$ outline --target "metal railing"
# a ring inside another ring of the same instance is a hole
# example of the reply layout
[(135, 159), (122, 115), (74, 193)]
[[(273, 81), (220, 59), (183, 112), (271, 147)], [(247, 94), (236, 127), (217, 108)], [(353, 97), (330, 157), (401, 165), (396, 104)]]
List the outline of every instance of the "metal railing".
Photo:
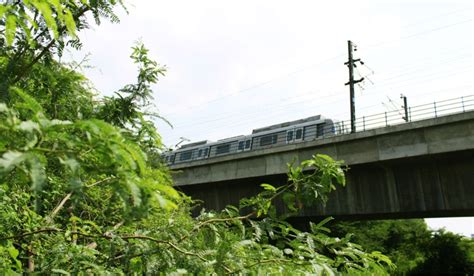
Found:
[[(390, 126), (416, 121), (433, 118), (474, 110), (474, 94), (457, 98), (434, 102), (426, 104), (408, 107), (408, 118), (405, 118), (405, 112), (403, 109), (386, 112), (357, 118), (355, 124), (356, 128), (356, 132), (366, 131), (372, 129)], [(338, 122), (341, 126), (342, 132), (341, 134), (345, 134), (350, 133), (350, 120)]]
[[(302, 127), (295, 126), (291, 137), (287, 130), (281, 130), (275, 129), (275, 132), (263, 135), (256, 133), (251, 136), (245, 136), (237, 137), (232, 140), (227, 139), (221, 143), (215, 143), (212, 145), (203, 145), (198, 148), (188, 150), (182, 149), (175, 152), (172, 163), (176, 164), (221, 156), (254, 150), (269, 148), (293, 144), (305, 141), (310, 141), (342, 135), (350, 134), (350, 120), (336, 122)], [(408, 107), (408, 118), (405, 118), (405, 110), (397, 110), (356, 118), (355, 124), (357, 132), (386, 127), (396, 125), (458, 113), (466, 112), (474, 109), (474, 95), (462, 96), (464, 97), (450, 99), (421, 105)], [(298, 137), (297, 129), (301, 130)], [(261, 137), (266, 137), (263, 142)], [(246, 143), (249, 139), (251, 143)]]

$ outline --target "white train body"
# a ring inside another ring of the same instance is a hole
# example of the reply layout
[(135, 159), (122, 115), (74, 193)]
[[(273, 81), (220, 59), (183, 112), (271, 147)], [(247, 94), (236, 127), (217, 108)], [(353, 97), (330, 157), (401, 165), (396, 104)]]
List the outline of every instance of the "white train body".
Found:
[(307, 118), (278, 124), (253, 130), (251, 135), (244, 135), (223, 139), (215, 142), (203, 141), (182, 145), (179, 149), (163, 153), (162, 156), (167, 164), (172, 165), (231, 154), (237, 154), (241, 152), (249, 151), (268, 148), (306, 141), (310, 141), (341, 133), (342, 128), (331, 120), (319, 115)]

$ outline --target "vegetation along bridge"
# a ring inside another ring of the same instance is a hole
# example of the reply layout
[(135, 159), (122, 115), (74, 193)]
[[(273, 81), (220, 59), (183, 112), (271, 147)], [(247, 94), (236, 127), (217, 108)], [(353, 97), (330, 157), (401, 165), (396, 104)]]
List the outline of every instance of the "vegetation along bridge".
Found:
[(412, 108), (410, 113), (411, 119), (404, 123), (389, 119), (390, 114), (382, 114), (380, 124), (367, 125), (368, 117), (362, 119), (363, 125), (358, 121), (358, 132), (328, 137), (316, 140), (201, 160), (170, 166), (173, 170), (178, 171), (174, 175), (176, 186), (194, 198), (203, 200), (205, 209), (221, 209), (230, 204), (237, 204), (240, 198), (254, 195), (261, 190), (260, 183), (268, 183), (275, 185), (286, 182), (287, 163), (295, 159), (297, 163), (310, 158), (317, 153), (327, 154), (337, 160), (344, 160), (349, 167), (347, 174), (348, 186), (332, 193), (326, 207), (320, 206), (305, 210), (299, 217), (304, 220), (324, 216), (359, 219), (364, 218), (389, 218), (455, 216), (474, 216), (474, 95), (459, 99)]

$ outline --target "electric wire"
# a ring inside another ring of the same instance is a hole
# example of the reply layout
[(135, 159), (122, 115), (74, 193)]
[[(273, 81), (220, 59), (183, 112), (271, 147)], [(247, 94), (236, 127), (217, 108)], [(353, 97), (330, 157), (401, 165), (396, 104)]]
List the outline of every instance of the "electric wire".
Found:
[[(420, 83), (437, 79), (438, 75), (443, 75), (444, 79), (464, 73), (472, 71), (463, 69), (470, 69), (471, 65), (467, 67), (463, 67), (461, 71), (449, 71), (434, 72), (406, 79), (400, 78), (400, 77), (423, 71), (422, 69), (414, 70), (407, 72), (381, 80), (381, 82), (377, 82), (372, 89), (390, 85), (397, 83), (403, 85), (399, 86), (395, 86), (394, 88), (400, 88), (410, 84), (410, 81), (414, 81)], [(205, 105), (244, 93), (251, 90), (261, 87), (280, 79), (285, 78), (310, 69), (317, 65), (312, 65), (300, 68), (294, 71), (279, 76), (266, 81), (255, 84), (243, 89), (238, 90), (234, 93), (222, 96), (200, 104), (200, 105)], [(467, 23), (472, 21), (472, 19), (468, 19), (450, 24), (441, 26), (409, 35), (403, 36), (397, 39), (364, 46), (364, 48), (373, 48), (386, 43), (413, 38), (437, 31), (442, 30)], [(342, 56), (342, 54), (336, 56), (317, 64), (319, 66), (330, 60), (334, 60)], [(290, 103), (286, 105), (286, 107), (299, 104), (297, 103)], [(448, 62), (458, 60), (455, 58), (448, 59)], [(365, 67), (374, 72), (370, 67), (364, 64)], [(223, 119), (216, 118), (212, 121), (218, 121)], [(241, 124), (249, 123), (244, 121), (240, 121)], [(300, 102), (299, 103), (308, 102), (308, 99)], [(386, 82), (390, 80), (396, 80), (395, 82)], [(361, 106), (358, 110), (365, 110)], [(331, 95), (328, 97), (333, 97), (338, 95)], [(369, 95), (377, 92), (367, 93)], [(372, 107), (377, 106), (381, 106), (379, 105), (372, 105)], [(345, 100), (339, 100), (338, 103)], [(285, 105), (280, 108), (284, 109)], [(264, 111), (255, 111), (258, 112), (266, 112)], [(362, 76), (358, 70), (356, 71)], [(255, 113), (250, 114), (255, 116)], [(447, 14), (453, 14), (454, 12)], [(194, 107), (190, 107), (191, 110)], [(202, 124), (206, 122), (201, 122)]]
[[(194, 125), (197, 123), (199, 124), (210, 121), (218, 121), (226, 119), (231, 117), (242, 112), (241, 108), (232, 112), (227, 113), (226, 116), (218, 116), (221, 118), (215, 118), (215, 116), (211, 119), (206, 120), (206, 118), (199, 118), (193, 117), (193, 122), (195, 123), (190, 123), (184, 126), (187, 126)], [(408, 74), (406, 73), (404, 74), (399, 74), (398, 76), (389, 78), (383, 79), (374, 86), (376, 87), (380, 87), (383, 85), (381, 84), (389, 85), (393, 83), (391, 82), (387, 83), (387, 80), (391, 80), (397, 77)], [(282, 100), (286, 102), (300, 97), (310, 93), (314, 91), (309, 91), (302, 94), (298, 94), (292, 97), (287, 97), (280, 100)], [(319, 100), (324, 99), (336, 97), (346, 93), (345, 92), (345, 91), (340, 94), (333, 94), (321, 97), (322, 96), (316, 96)], [(411, 74), (418, 71), (422, 71), (420, 70), (413, 71), (413, 70), (409, 72)], [(250, 108), (250, 109), (255, 107), (256, 106), (252, 105), (248, 107)], [(174, 126), (179, 127), (183, 126), (184, 125), (176, 125)], [(442, 62), (437, 65), (444, 64), (444, 62), (443, 62)], [(291, 106), (294, 103), (290, 103)], [(251, 113), (255, 115), (255, 112)], [(399, 79), (397, 82), (400, 83)], [(288, 106), (286, 105), (281, 105), (282, 106)], [(280, 105), (277, 105), (278, 108)], [(303, 102), (305, 101), (307, 100), (303, 100)], [(259, 112), (257, 109), (257, 113)], [(449, 61), (451, 60), (446, 60)], [(419, 77), (418, 75), (417, 78)]]

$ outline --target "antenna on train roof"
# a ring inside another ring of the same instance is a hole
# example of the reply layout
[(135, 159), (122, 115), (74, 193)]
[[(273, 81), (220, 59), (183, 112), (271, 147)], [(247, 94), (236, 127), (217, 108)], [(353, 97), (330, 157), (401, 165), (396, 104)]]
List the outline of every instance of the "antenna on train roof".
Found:
[(190, 142), (191, 140), (187, 138), (183, 137), (178, 138), (181, 140), (174, 146), (175, 148), (176, 150), (180, 144), (184, 142)]

